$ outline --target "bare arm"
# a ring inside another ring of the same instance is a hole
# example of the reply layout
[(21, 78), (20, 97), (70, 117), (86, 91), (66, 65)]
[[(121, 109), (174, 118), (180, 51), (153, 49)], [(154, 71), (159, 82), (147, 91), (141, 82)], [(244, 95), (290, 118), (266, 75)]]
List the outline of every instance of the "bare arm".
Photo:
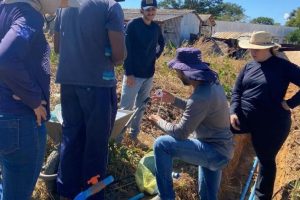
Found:
[(124, 33), (122, 32), (112, 31), (108, 31), (108, 34), (112, 51), (112, 57), (111, 55), (112, 60), (115, 65), (119, 65), (123, 64), (124, 59), (125, 60), (127, 52), (126, 54), (126, 51)]

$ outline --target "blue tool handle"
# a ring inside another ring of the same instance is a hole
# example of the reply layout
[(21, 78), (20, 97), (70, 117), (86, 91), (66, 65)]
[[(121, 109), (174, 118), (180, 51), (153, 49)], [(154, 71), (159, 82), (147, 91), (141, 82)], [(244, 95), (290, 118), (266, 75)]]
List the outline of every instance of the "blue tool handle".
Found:
[(109, 176), (103, 180), (102, 179), (102, 183), (105, 185), (108, 185), (112, 183), (114, 180), (113, 176)]
[(85, 200), (89, 197), (95, 194), (103, 189), (108, 185), (112, 183), (114, 180), (115, 179), (111, 176), (109, 176), (100, 182), (92, 186), (86, 190), (78, 194), (74, 199), (75, 200)]
[(129, 200), (138, 200), (144, 197), (145, 196), (144, 193), (141, 193), (135, 196), (130, 198)]

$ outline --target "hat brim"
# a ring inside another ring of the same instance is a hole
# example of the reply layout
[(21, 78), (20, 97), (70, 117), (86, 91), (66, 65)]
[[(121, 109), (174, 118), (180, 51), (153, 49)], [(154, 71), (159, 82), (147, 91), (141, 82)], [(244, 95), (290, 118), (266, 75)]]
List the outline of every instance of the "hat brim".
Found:
[(146, 10), (150, 8), (157, 8), (157, 6), (145, 6), (147, 7), (142, 7), (143, 10)]
[(202, 81), (210, 82), (214, 82), (217, 80), (217, 76), (216, 73), (209, 68), (209, 63), (202, 62), (202, 63), (192, 65), (188, 65), (179, 61), (180, 60), (174, 59), (168, 63), (169, 68), (170, 68), (182, 71), (182, 72), (185, 76), (191, 80)]
[(245, 49), (267, 49), (275, 47), (279, 48), (280, 47), (282, 46), (276, 43), (265, 44), (261, 44), (259, 45), (250, 43), (249, 40), (240, 40), (239, 43), (239, 47)]
[(191, 69), (198, 70), (209, 69), (209, 64), (210, 63), (202, 62), (198, 64), (190, 64), (188, 65), (176, 59), (172, 59), (169, 63), (168, 61), (168, 67), (174, 69), (176, 69), (184, 71)]

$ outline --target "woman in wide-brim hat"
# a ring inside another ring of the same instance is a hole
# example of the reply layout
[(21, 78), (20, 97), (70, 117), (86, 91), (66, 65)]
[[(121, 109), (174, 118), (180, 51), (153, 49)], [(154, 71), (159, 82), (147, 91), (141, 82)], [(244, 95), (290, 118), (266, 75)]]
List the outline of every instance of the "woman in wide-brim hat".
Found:
[(233, 92), (231, 102), (231, 113), (230, 120), (233, 133), (251, 133), (252, 143), (260, 163), (259, 172), (255, 191), (256, 199), (261, 200), (270, 200), (272, 197), (274, 182), (276, 174), (276, 167), (275, 158), (281, 147), (288, 135), (291, 124), (291, 114), (290, 110), (294, 108), (300, 104), (300, 91), (292, 97), (286, 100), (284, 99), (289, 83), (293, 83), (300, 86), (300, 68), (291, 62), (275, 56), (274, 52), (280, 45), (273, 42), (271, 34), (263, 31), (254, 32), (249, 40), (243, 40), (239, 42), (239, 46), (245, 49), (249, 49), (253, 60), (246, 64), (240, 73), (236, 81)]

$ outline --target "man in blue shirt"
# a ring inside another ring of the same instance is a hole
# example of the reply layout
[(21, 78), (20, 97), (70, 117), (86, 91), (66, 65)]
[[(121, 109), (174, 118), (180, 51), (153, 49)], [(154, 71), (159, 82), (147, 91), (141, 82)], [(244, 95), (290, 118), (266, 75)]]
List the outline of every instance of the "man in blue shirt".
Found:
[[(141, 11), (142, 17), (134, 19), (128, 23), (126, 31), (126, 46), (128, 54), (124, 64), (125, 74), (123, 80), (120, 107), (122, 109), (130, 110), (134, 107), (139, 109), (143, 104), (144, 100), (149, 97), (152, 86), (154, 71), (155, 73), (155, 60), (160, 57), (165, 45), (161, 29), (158, 24), (154, 23), (153, 20), (156, 15), (157, 4), (156, 0), (141, 0)], [(130, 133), (130, 137), (136, 141), (140, 128), (140, 124), (145, 110), (140, 108), (132, 122)]]
[[(43, 163), (46, 141), (46, 131), (44, 123), (49, 117), (50, 77), (50, 49), (43, 32), (43, 26), (44, 22), (43, 15), (47, 13), (54, 13), (61, 1), (57, 0), (50, 1), (46, 0), (35, 1), (33, 0), (4, 0), (0, 5), (0, 165), (2, 169), (3, 185), (3, 200), (29, 200), (30, 198)], [(68, 3), (66, 0), (61, 3)]]
[[(68, 199), (73, 199), (78, 193), (105, 178), (106, 168), (108, 156), (108, 141), (114, 122), (117, 109), (116, 84), (114, 69), (116, 65), (122, 64), (125, 54), (125, 40), (123, 32), (123, 25), (124, 21), (123, 12), (119, 4), (112, 0), (87, 0), (80, 3), (79, 7), (68, 8), (59, 10), (57, 15), (55, 39), (55, 48), (60, 54), (59, 62), (56, 81), (61, 84), (61, 99), (63, 123), (63, 138), (61, 146), (61, 158), (59, 167), (58, 186), (58, 191), (61, 196)], [(101, 192), (88, 199), (104, 199), (104, 193)]]

